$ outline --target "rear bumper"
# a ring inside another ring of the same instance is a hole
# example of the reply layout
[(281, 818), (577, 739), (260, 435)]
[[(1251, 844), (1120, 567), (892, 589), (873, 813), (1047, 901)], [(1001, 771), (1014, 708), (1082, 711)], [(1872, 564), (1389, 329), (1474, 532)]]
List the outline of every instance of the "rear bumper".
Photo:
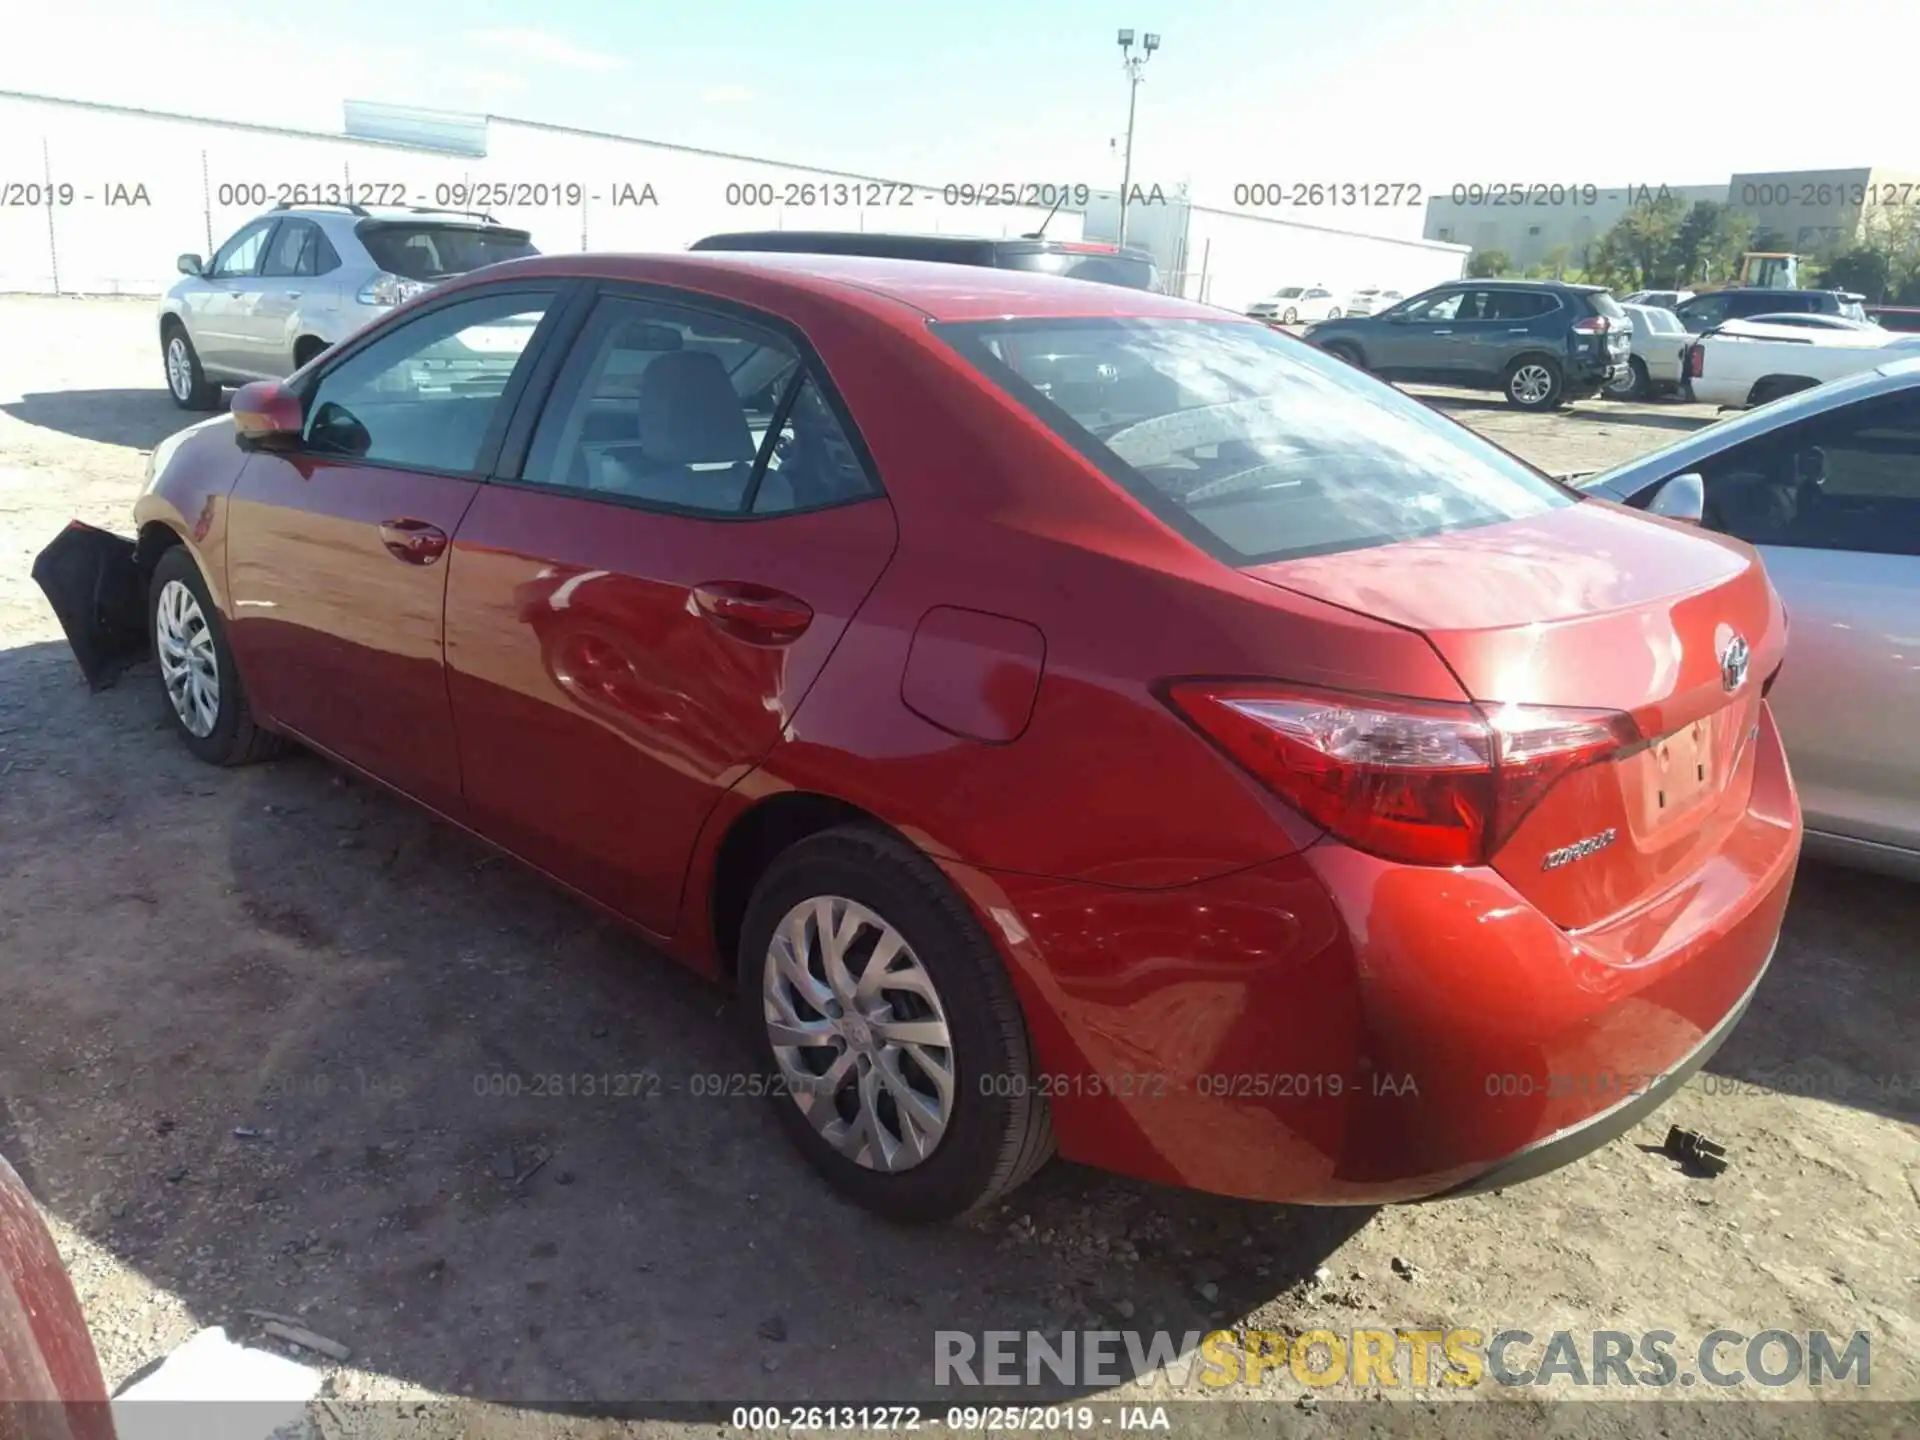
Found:
[(1515, 1184), (1575, 1159), (1655, 1110), (1715, 1049), (1747, 1006), (1776, 945), (1800, 846), (1801, 816), (1771, 723), (1744, 831), (1683, 887), (1594, 931), (1570, 933), (1553, 925), (1493, 870), (1401, 867), (1325, 841), (1296, 856), (1177, 890), (1129, 891), (949, 866), (1006, 958), (1032, 1034), (1061, 1152), (1069, 1159), (1142, 1178), (1256, 1200), (1320, 1205), (1411, 1202)]

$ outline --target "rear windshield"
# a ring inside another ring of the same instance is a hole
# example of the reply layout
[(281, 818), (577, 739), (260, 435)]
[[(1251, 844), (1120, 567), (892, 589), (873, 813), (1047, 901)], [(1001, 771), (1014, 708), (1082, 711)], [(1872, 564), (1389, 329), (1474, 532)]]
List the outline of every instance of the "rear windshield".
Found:
[(1407, 395), (1262, 324), (1100, 318), (992, 321), (937, 324), (934, 331), (1172, 528), (1220, 560), (1235, 566), (1351, 549), (1527, 517), (1576, 501), (1528, 465)]
[(1620, 304), (1610, 293), (1602, 291), (1588, 293), (1587, 298), (1598, 315), (1611, 319), (1625, 321), (1628, 317)]
[(1147, 259), (1111, 253), (1047, 250), (1043, 251), (1013, 251), (1004, 253), (1001, 262), (1002, 268), (1042, 273), (1142, 290), (1159, 290), (1159, 278), (1156, 266)]
[(1867, 317), (1863, 306), (1858, 299), (1844, 298), (1840, 301), (1838, 313), (1844, 317), (1858, 321), (1865, 321)]
[(490, 264), (539, 254), (526, 232), (506, 228), (404, 223), (363, 224), (356, 232), (380, 269), (410, 280), (430, 282), (465, 273)]

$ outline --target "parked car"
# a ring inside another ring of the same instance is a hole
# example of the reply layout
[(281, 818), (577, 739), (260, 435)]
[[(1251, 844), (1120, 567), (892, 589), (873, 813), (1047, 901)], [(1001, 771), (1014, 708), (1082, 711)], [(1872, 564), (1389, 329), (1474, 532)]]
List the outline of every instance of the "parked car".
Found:
[[(1272, 1201), (1383, 1203), (1501, 1189), (1568, 1162), (1660, 1106), (1737, 1023), (1773, 952), (1799, 849), (1796, 799), (1762, 691), (1785, 651), (1786, 621), (1758, 558), (1742, 544), (1587, 501), (1430, 407), (1268, 327), (1199, 303), (1039, 275), (818, 255), (566, 255), (495, 266), (412, 301), (287, 381), (245, 387), (231, 410), (158, 446), (129, 541), (93, 530), (143, 585), (159, 703), (184, 746), (207, 763), (241, 764), (293, 738), (458, 822), (619, 915), (687, 964), (737, 981), (747, 1039), (780, 1123), (827, 1179), (880, 1213), (929, 1220), (997, 1201), (1052, 1153), (1148, 1179)], [(449, 342), (527, 319), (526, 343), (455, 388), (437, 378)], [(122, 591), (96, 575), (54, 601), (64, 620)]]
[(1883, 332), (1884, 328), (1871, 319), (1857, 320), (1846, 316), (1799, 312), (1763, 313), (1750, 317), (1750, 323), (1761, 325), (1778, 325), (1819, 330)]
[(1693, 400), (1732, 409), (1755, 408), (1840, 377), (1873, 369), (1912, 350), (1920, 337), (1866, 330), (1824, 331), (1735, 320), (1722, 325), (1690, 342), (1686, 356), (1687, 382)]
[(115, 1424), (98, 1360), (83, 1312), (55, 1241), (22, 1179), (4, 1156), (0, 1156), (0, 1416), (0, 1434), (30, 1440), (114, 1440)]
[(1247, 307), (1247, 316), (1273, 324), (1290, 325), (1321, 320), (1341, 318), (1342, 310), (1332, 290), (1317, 285), (1284, 287)]
[(1731, 288), (1697, 295), (1674, 307), (1688, 331), (1698, 334), (1732, 319), (1745, 319), (1764, 314), (1797, 313), (1828, 314), (1859, 320), (1866, 319), (1861, 295), (1835, 290), (1739, 289)]
[(1671, 310), (1692, 297), (1696, 292), (1685, 289), (1669, 290), (1638, 290), (1619, 298), (1622, 305), (1639, 305)]
[(1607, 384), (1603, 392), (1611, 398), (1631, 400), (1680, 390), (1684, 383), (1684, 360), (1690, 337), (1671, 310), (1654, 306), (1622, 303), (1633, 333), (1628, 369)]
[(183, 276), (159, 304), (159, 335), (169, 390), (176, 404), (191, 411), (217, 409), (223, 388), (263, 378), (283, 378), (396, 305), (442, 281), (492, 263), (537, 254), (528, 232), (499, 225), (483, 214), (345, 205), (282, 205), (242, 226), (206, 261), (191, 253), (178, 257)]
[(1371, 315), (1391, 307), (1405, 298), (1402, 292), (1396, 290), (1369, 287), (1354, 292), (1349, 298), (1345, 308), (1348, 315)]
[(1018, 270), (1157, 292), (1162, 289), (1162, 279), (1150, 250), (1102, 242), (1036, 238), (997, 238), (855, 232), (761, 231), (708, 235), (688, 248), (695, 251), (777, 252), (880, 257)]
[(1864, 312), (1869, 319), (1887, 329), (1900, 332), (1920, 332), (1920, 307), (1879, 305), (1865, 307)]
[(1808, 854), (1920, 879), (1920, 679), (1912, 637), (1920, 633), (1920, 356), (1909, 355), (1874, 367), (1705, 428), (1661, 450), (1577, 482), (1586, 493), (1647, 509), (1667, 487), (1698, 477), (1704, 525), (1757, 547), (1793, 621), (1790, 660), (1768, 693), (1805, 807)]
[(1550, 282), (1469, 280), (1443, 284), (1373, 317), (1351, 317), (1310, 327), (1305, 336), (1315, 346), (1386, 379), (1501, 391), (1513, 405), (1530, 410), (1545, 410), (1598, 393), (1630, 370), (1631, 326), (1621, 306), (1601, 287)]

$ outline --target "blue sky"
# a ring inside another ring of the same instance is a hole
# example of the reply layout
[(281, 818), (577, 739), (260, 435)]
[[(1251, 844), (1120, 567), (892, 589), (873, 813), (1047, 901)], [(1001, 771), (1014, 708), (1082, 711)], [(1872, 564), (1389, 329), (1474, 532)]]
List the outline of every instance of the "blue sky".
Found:
[[(1238, 181), (1411, 181), (1432, 189), (1462, 182), (1716, 183), (1737, 170), (1879, 165), (1920, 169), (1920, 140), (1902, 87), (1875, 75), (1874, 42), (1893, 12), (1880, 0), (1752, 4), (1750, 0), (1609, 0), (1609, 4), (1516, 7), (1503, 0), (1379, 0), (1362, 7), (1226, 0), (979, 0), (966, 7), (858, 0), (715, 0), (711, 3), (465, 0), (339, 0), (328, 5), (227, 7), (229, 18), (179, 21), (143, 0), (65, 0), (9, 34), (0, 87), (337, 131), (345, 98), (515, 116), (930, 183), (985, 180), (1117, 184), (1127, 95), (1114, 31), (1122, 25), (1164, 36), (1140, 93), (1135, 179), (1193, 185), (1196, 200), (1227, 205)], [(1417, 234), (1419, 210), (1372, 216), (1362, 228)], [(1807, 63), (1782, 61), (1782, 33), (1812, 47)]]

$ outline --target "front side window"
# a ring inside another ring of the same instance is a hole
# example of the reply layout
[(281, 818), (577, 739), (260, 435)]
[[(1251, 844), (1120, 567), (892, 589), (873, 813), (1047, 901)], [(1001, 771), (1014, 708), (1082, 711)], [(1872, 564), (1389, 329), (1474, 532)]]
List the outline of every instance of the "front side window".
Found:
[(1408, 306), (1406, 312), (1412, 318), (1425, 321), (1441, 322), (1454, 320), (1459, 314), (1468, 293), (1463, 291), (1453, 291), (1425, 300), (1417, 300)]
[(239, 278), (252, 276), (257, 273), (273, 223), (270, 219), (254, 222), (240, 231), (226, 243), (216, 255), (209, 273), (216, 278)]
[(1252, 323), (1101, 318), (1097, 320), (1018, 320), (940, 324), (936, 332), (1119, 485), (1188, 539), (1227, 564), (1242, 565), (1362, 547), (1531, 516), (1575, 502), (1569, 494), (1503, 450), (1393, 388), (1359, 374), (1342, 362)]
[[(1780, 428), (1733, 447), (1697, 467), (1706, 491), (1705, 524), (1753, 544), (1920, 556), (1920, 392), (1900, 395), (1865, 401)], [(1650, 487), (1635, 503), (1649, 501), (1657, 487)]]
[(534, 435), (521, 478), (527, 482), (587, 491), (674, 509), (717, 514), (771, 514), (835, 503), (878, 492), (793, 344), (768, 329), (700, 309), (617, 295), (600, 300), (567, 357)]
[(469, 473), (477, 469), (486, 438), (501, 416), (501, 401), (553, 299), (551, 294), (522, 292), (485, 295), (439, 307), (392, 329), (325, 372), (308, 400), (305, 445), (314, 452), (428, 470)]

